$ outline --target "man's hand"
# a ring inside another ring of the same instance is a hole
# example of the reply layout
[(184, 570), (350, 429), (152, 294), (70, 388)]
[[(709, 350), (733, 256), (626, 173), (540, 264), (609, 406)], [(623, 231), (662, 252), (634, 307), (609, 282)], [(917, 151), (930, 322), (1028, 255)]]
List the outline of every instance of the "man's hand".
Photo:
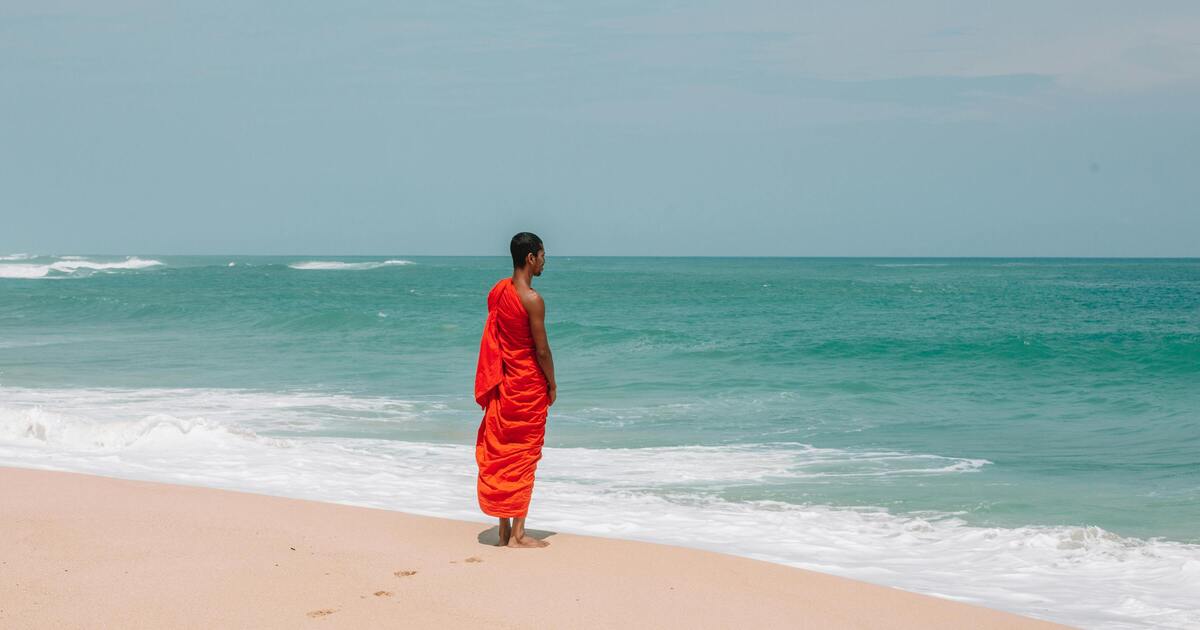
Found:
[(556, 384), (551, 384), (548, 388), (549, 402), (549, 406), (553, 406), (555, 402), (556, 398), (557, 387)]

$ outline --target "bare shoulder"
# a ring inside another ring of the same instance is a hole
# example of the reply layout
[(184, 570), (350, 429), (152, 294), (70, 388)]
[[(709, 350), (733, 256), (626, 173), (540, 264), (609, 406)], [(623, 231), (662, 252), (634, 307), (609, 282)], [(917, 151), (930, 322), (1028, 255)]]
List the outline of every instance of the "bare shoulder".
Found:
[(534, 289), (530, 288), (526, 290), (519, 290), (518, 294), (523, 305), (527, 311), (531, 313), (544, 311), (545, 306), (542, 297)]

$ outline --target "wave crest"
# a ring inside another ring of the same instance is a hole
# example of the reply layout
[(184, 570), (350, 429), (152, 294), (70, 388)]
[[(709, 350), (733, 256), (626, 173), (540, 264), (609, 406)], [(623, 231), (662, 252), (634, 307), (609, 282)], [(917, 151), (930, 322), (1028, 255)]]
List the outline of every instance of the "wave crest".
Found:
[(0, 442), (28, 446), (48, 447), (57, 450), (100, 452), (108, 453), (149, 445), (155, 448), (164, 448), (172, 445), (196, 448), (198, 439), (210, 447), (231, 441), (265, 441), (277, 446), (287, 446), (281, 440), (260, 438), (251, 430), (208, 422), (203, 418), (184, 419), (166, 414), (157, 414), (134, 420), (111, 422), (97, 422), (85, 417), (80, 417), (48, 411), (39, 406), (30, 408), (0, 407)]
[[(562, 467), (566, 478), (576, 481), (602, 483), (609, 487), (688, 486), (699, 484), (740, 484), (801, 479), (912, 476), (937, 475), (978, 471), (992, 462), (984, 459), (971, 459), (889, 451), (858, 451), (817, 447), (801, 443), (770, 443), (714, 446), (683, 446), (601, 449), (577, 448), (557, 448), (548, 458), (568, 457), (572, 464)], [(663, 471), (671, 471), (665, 478)]]
[[(64, 256), (55, 262), (46, 264), (14, 263), (0, 265), (0, 278), (35, 279), (39, 278), (60, 277), (100, 271), (108, 272), (122, 270), (136, 270), (163, 265), (161, 261), (130, 256), (125, 261), (111, 262), (102, 262), (92, 261), (76, 256)], [(15, 258), (3, 257), (7, 260), (18, 260)]]
[(289, 264), (288, 267), (299, 270), (366, 270), (392, 266), (399, 266), (415, 264), (411, 261), (399, 259), (392, 259), (384, 261), (364, 262), (353, 263), (338, 261), (309, 261), (293, 263)]

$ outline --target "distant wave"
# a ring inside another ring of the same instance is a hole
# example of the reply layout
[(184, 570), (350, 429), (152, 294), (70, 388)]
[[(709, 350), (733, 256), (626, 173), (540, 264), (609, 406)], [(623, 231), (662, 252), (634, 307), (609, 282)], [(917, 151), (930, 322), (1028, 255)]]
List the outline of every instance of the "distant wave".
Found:
[(17, 254), (4, 255), (0, 255), (0, 260), (25, 260), (36, 257), (32, 255), (24, 253), (15, 253)]
[(310, 261), (294, 263), (288, 265), (291, 269), (306, 270), (367, 270), (390, 266), (410, 265), (415, 263), (411, 261), (395, 259), (380, 262), (376, 261), (370, 262), (351, 263), (338, 261)]
[(0, 278), (16, 278), (33, 279), (75, 274), (79, 272), (90, 271), (134, 270), (163, 265), (161, 261), (129, 257), (125, 261), (113, 262), (101, 262), (91, 261), (75, 256), (66, 256), (55, 262), (46, 264), (14, 263), (0, 265)]

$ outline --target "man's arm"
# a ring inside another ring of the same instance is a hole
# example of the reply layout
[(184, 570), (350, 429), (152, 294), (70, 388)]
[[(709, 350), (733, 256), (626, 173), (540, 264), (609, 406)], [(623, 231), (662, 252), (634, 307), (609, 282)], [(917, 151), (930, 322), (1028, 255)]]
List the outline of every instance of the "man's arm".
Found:
[(541, 296), (534, 291), (530, 291), (528, 296), (522, 296), (522, 301), (529, 315), (530, 327), (535, 345), (537, 360), (546, 378), (551, 405), (556, 401), (556, 385), (552, 355), (547, 338), (544, 319), (545, 313), (545, 307)]

